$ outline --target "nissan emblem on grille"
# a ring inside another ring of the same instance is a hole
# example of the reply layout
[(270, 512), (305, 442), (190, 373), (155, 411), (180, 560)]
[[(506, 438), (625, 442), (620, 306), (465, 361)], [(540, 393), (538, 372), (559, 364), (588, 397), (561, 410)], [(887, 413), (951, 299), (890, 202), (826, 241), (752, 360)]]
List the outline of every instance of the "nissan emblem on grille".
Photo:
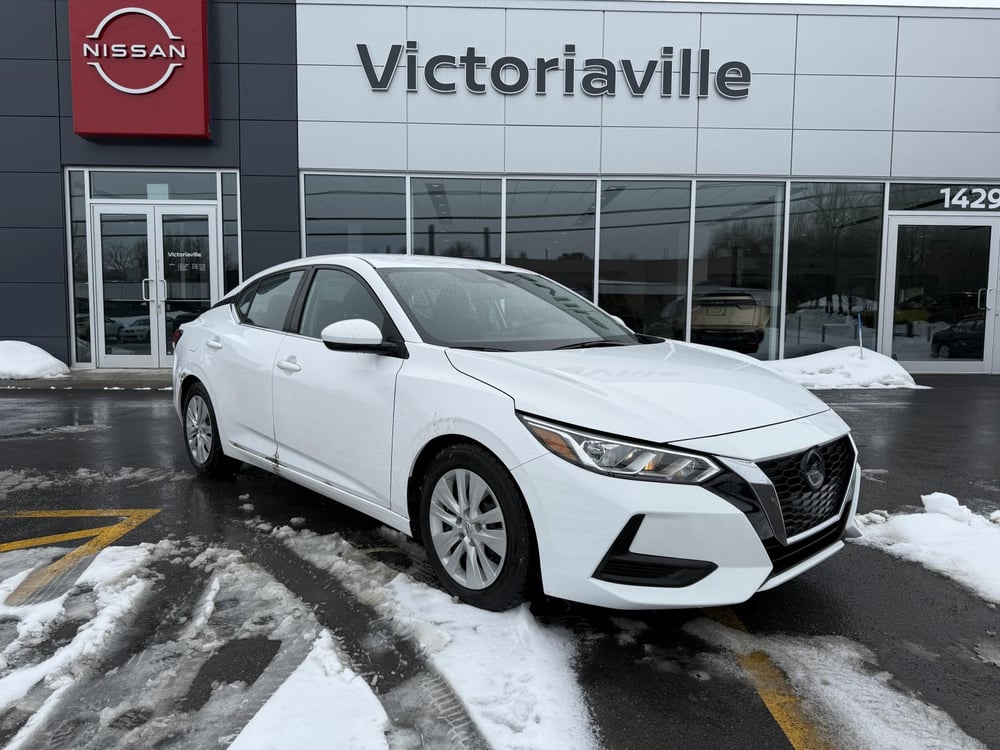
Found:
[(801, 462), (801, 469), (803, 478), (809, 487), (813, 490), (817, 490), (823, 485), (825, 478), (825, 462), (819, 451), (814, 448), (806, 453)]

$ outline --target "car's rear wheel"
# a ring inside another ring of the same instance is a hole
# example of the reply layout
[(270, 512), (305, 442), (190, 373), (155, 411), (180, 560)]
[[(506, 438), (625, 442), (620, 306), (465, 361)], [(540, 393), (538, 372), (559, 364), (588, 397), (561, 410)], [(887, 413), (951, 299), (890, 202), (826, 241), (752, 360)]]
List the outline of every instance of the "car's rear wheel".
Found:
[(532, 579), (534, 552), (534, 537), (526, 505), (518, 487), (504, 466), (490, 453), (478, 445), (463, 443), (446, 447), (434, 457), (420, 485), (420, 529), (429, 562), (446, 590), (466, 602), (488, 610), (502, 611), (521, 603), (527, 597)]
[(212, 478), (223, 478), (231, 476), (238, 466), (238, 462), (223, 454), (215, 413), (206, 390), (201, 383), (194, 383), (185, 395), (183, 408), (184, 418), (184, 443), (188, 457), (197, 472), (204, 476)]

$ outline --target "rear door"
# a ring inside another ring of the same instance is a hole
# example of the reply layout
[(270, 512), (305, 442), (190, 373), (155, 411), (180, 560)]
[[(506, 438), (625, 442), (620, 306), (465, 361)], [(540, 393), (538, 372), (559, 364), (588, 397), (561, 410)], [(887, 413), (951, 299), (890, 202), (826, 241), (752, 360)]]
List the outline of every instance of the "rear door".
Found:
[(333, 321), (362, 318), (376, 323), (385, 337), (398, 335), (380, 303), (362, 279), (344, 268), (318, 267), (305, 296), (297, 327), (282, 340), (274, 368), (274, 417), (279, 463), (366, 501), (389, 507), (389, 497), (393, 416), (397, 375), (404, 360), (372, 353), (331, 351), (321, 342), (320, 332)]

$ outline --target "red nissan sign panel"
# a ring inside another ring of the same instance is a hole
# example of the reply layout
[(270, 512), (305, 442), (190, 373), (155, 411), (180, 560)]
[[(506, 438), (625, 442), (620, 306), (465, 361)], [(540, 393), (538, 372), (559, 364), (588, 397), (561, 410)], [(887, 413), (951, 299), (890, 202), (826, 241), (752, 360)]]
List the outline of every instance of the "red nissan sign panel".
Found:
[(133, 5), (126, 0), (70, 0), (69, 8), (74, 132), (86, 136), (162, 137), (209, 137), (209, 105), (207, 75), (206, 0), (140, 0)]

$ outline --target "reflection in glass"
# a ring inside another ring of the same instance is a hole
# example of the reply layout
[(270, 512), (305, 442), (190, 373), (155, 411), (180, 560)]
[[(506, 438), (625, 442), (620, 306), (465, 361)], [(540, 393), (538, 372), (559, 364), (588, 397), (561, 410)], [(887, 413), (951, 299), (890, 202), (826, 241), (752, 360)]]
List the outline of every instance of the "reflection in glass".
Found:
[(223, 291), (225, 295), (240, 283), (239, 256), (239, 229), (238, 216), (239, 208), (237, 192), (237, 174), (232, 172), (222, 173), (222, 194), (223, 245), (222, 250), (224, 268), (223, 277)]
[(91, 176), (91, 199), (147, 200), (199, 200), (212, 201), (216, 200), (216, 176), (215, 172), (199, 173), (92, 171)]
[[(784, 189), (784, 183), (748, 182), (700, 182), (697, 187), (695, 220), (694, 285), (691, 303), (691, 338), (693, 342), (717, 346), (753, 355), (763, 359), (776, 359), (778, 354), (777, 325), (781, 286), (781, 259)], [(671, 312), (676, 328), (683, 328), (686, 321), (686, 305), (683, 300)]]
[(876, 338), (883, 211), (883, 185), (856, 183), (791, 183), (788, 272), (786, 303), (785, 358), (803, 355), (829, 348), (857, 344), (859, 318), (864, 346), (875, 349)]
[(89, 279), (86, 221), (85, 178), (83, 171), (71, 171), (69, 175), (70, 197), (71, 270), (73, 282), (73, 292), (75, 359), (77, 363), (90, 363), (92, 359), (91, 349), (93, 345), (91, 333), (90, 294)]
[(556, 280), (589, 299), (593, 299), (596, 196), (596, 182), (592, 180), (514, 180), (507, 181), (506, 263), (537, 271)]
[(403, 177), (374, 177), (335, 175), (305, 175), (305, 207), (306, 254), (310, 256), (337, 253), (406, 253), (406, 212), (405, 181)]
[(605, 180), (602, 184), (601, 203), (599, 305), (607, 311), (620, 317), (633, 330), (671, 338), (684, 338), (684, 327), (675, 328), (676, 318), (670, 314), (687, 288), (690, 217), (690, 182), (624, 181)]
[(150, 342), (149, 266), (147, 222), (145, 214), (102, 214), (100, 218), (100, 234), (104, 308), (104, 352), (109, 355), (147, 355), (151, 353)]
[(163, 239), (162, 258), (164, 273), (161, 292), (164, 308), (162, 329), (165, 355), (173, 354), (173, 333), (184, 323), (192, 321), (211, 306), (210, 269), (211, 263), (209, 221), (207, 216), (199, 215), (165, 214), (162, 218), (162, 235)]
[(500, 221), (501, 201), (499, 180), (458, 179), (452, 178), (411, 178), (411, 187), (413, 206), (413, 253), (493, 260), (500, 259)]
[(1000, 206), (1000, 185), (980, 184), (969, 185), (955, 184), (938, 184), (903, 183), (889, 185), (889, 209), (893, 211), (901, 210), (914, 211), (949, 211), (958, 213), (970, 211), (996, 211)]
[(902, 225), (897, 228), (896, 291), (893, 319), (893, 357), (902, 361), (925, 361), (933, 358), (983, 360), (985, 333), (985, 300), (989, 274), (990, 226), (952, 226)]

